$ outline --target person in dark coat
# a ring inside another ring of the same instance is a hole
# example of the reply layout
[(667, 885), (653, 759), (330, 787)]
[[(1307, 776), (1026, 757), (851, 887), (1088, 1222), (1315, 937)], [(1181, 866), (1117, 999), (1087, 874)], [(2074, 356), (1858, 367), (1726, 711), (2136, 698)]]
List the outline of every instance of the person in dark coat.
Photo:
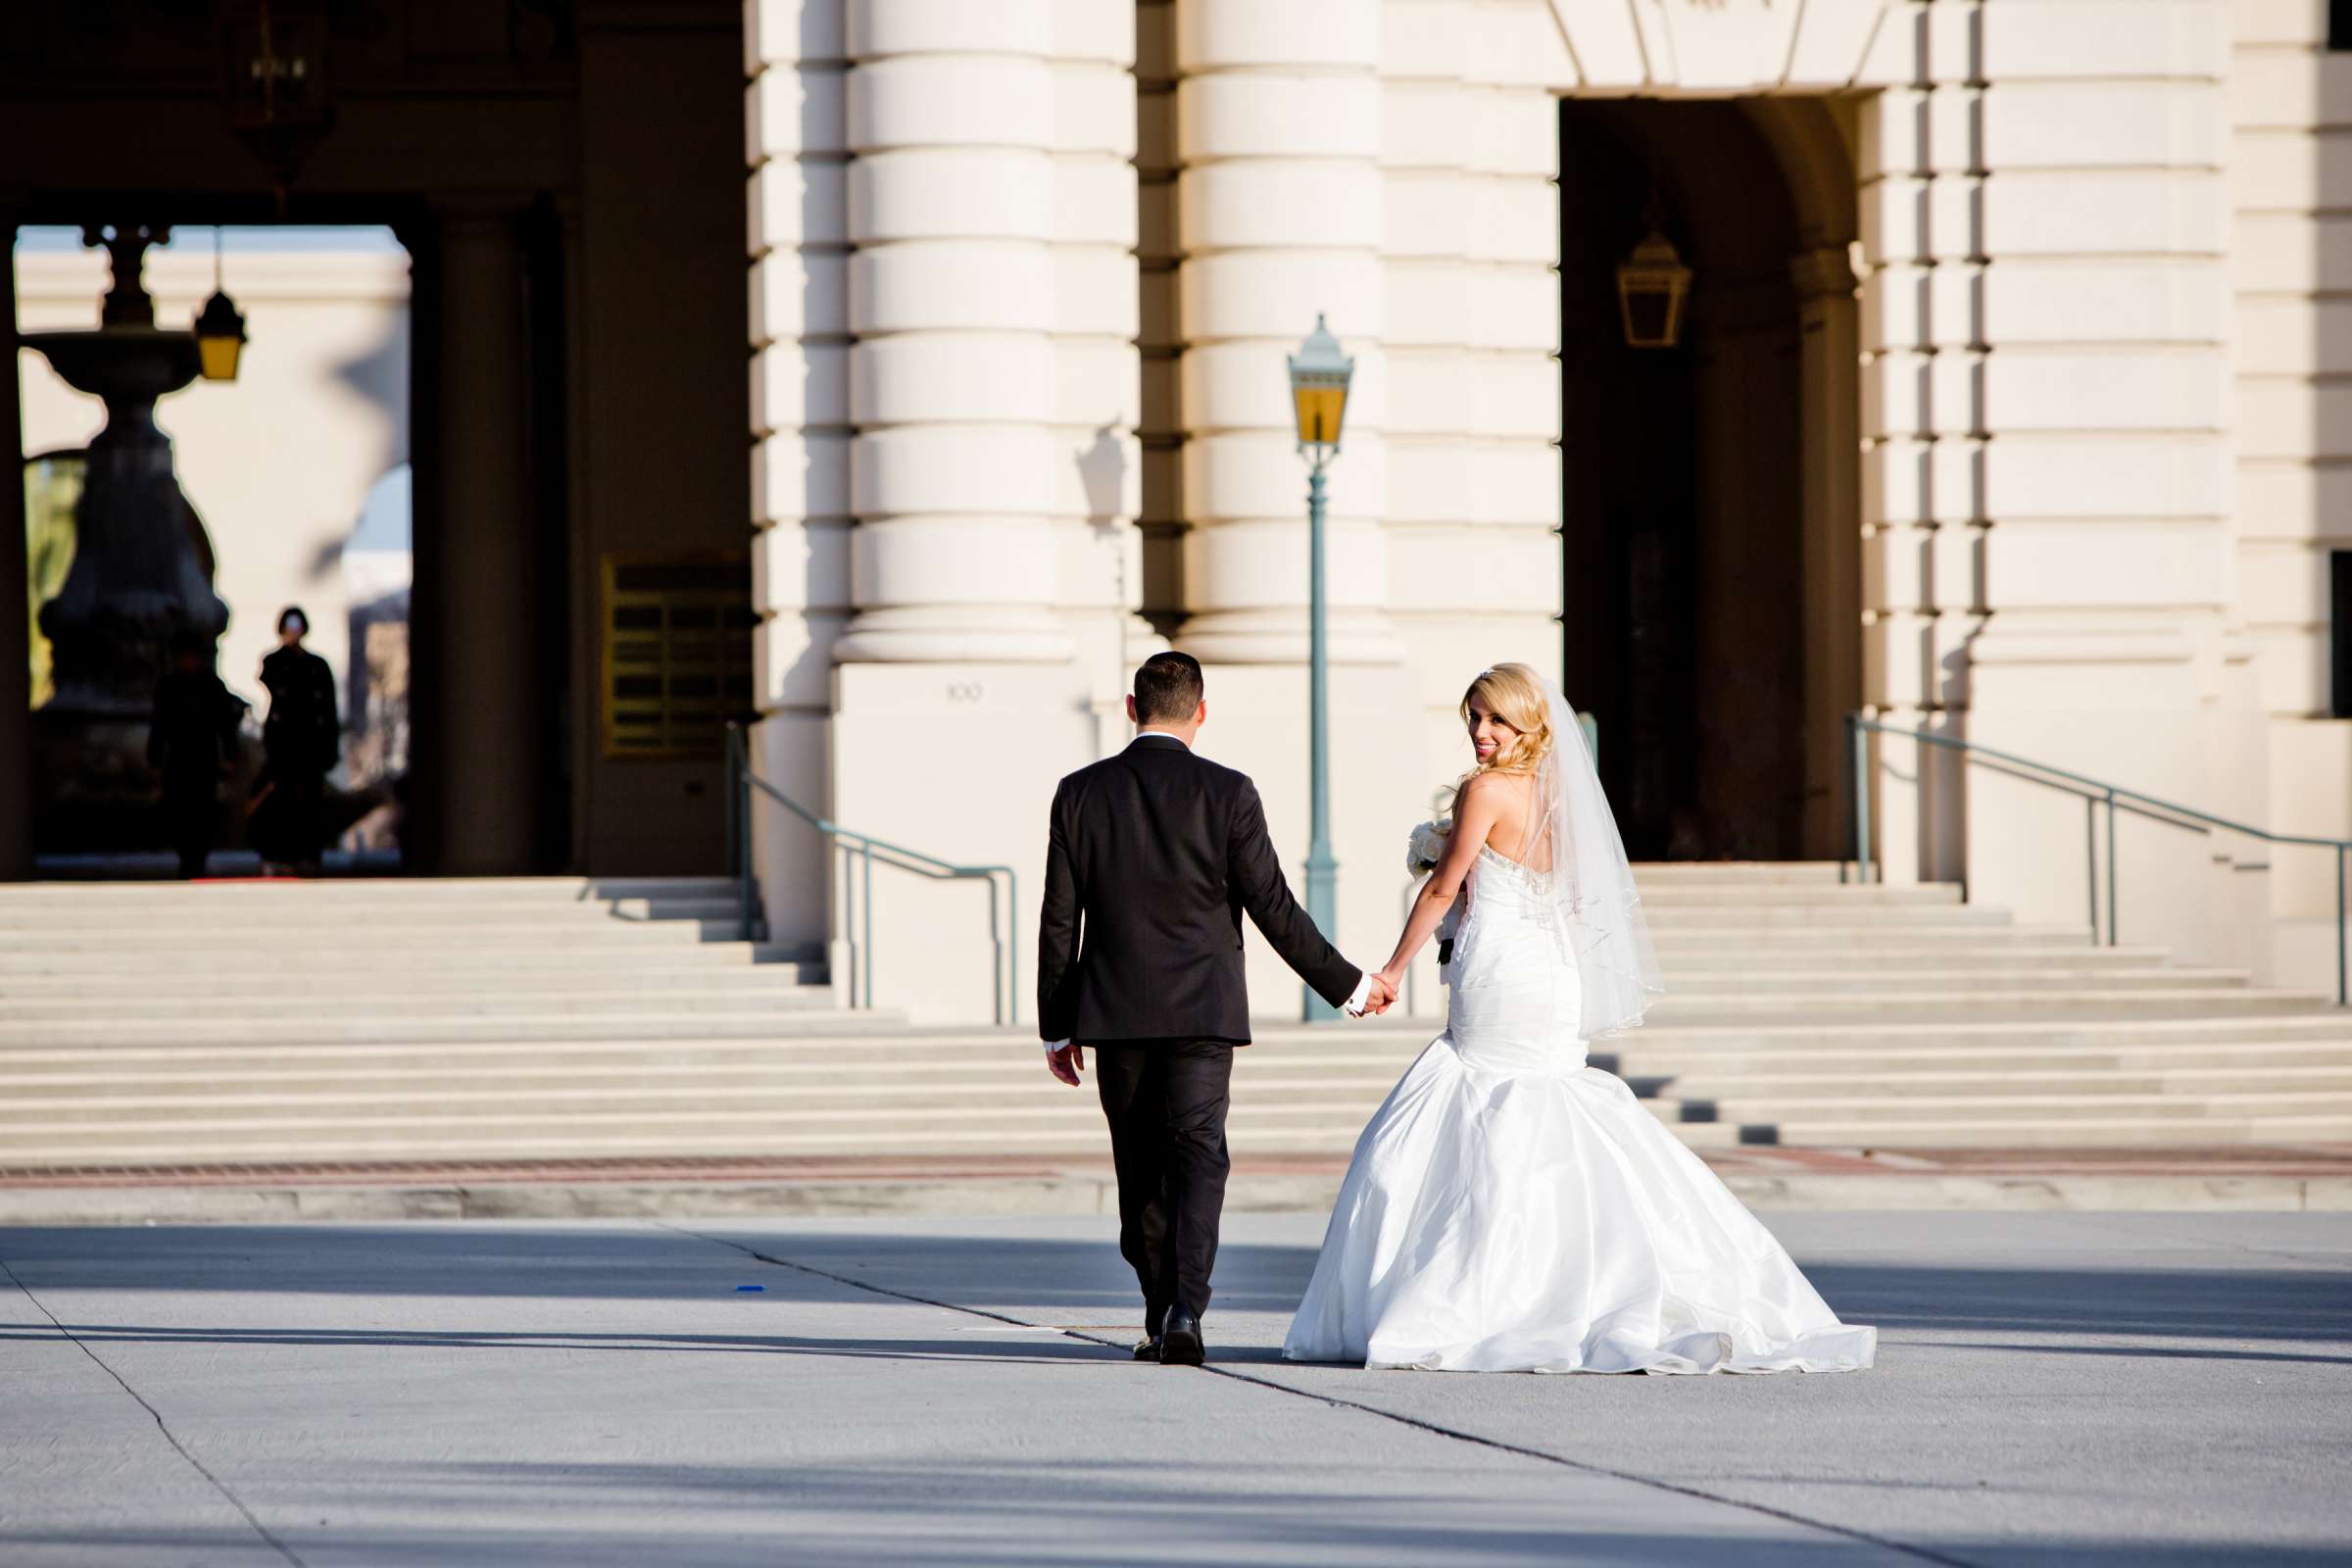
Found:
[(161, 809), (167, 840), (178, 858), (180, 877), (193, 880), (203, 874), (216, 833), (220, 779), (235, 771), (238, 733), (245, 705), (228, 691), (212, 666), (210, 640), (190, 633), (172, 639), (171, 667), (158, 684), (147, 748), (148, 763), (162, 774)]
[(340, 760), (340, 726), (334, 678), (328, 662), (301, 646), (310, 626), (301, 609), (288, 606), (277, 619), (280, 646), (263, 660), (260, 679), (271, 698), (264, 728), (265, 764), (252, 802), (249, 841), (268, 866), (290, 867), (301, 875), (318, 873), (325, 842), (324, 775)]

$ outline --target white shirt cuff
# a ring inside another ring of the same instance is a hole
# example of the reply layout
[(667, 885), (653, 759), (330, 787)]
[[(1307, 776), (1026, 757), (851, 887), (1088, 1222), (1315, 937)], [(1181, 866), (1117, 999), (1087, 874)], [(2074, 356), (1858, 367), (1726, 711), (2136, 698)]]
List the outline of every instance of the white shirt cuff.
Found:
[(1357, 985), (1345, 1005), (1345, 1009), (1350, 1016), (1362, 1016), (1368, 1004), (1370, 987), (1373, 977), (1371, 971), (1364, 971), (1360, 977)]
[(1050, 1054), (1065, 1050), (1073, 1043), (1070, 1039), (1067, 1038), (1057, 1041), (1044, 1043), (1044, 1050)]

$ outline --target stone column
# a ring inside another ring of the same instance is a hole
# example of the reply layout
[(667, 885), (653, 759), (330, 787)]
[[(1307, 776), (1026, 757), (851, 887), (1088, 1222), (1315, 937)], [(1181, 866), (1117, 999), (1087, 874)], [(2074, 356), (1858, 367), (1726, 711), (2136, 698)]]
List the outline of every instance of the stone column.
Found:
[(1463, 167), (1481, 140), (1473, 132), (1486, 106), (1484, 90), (1465, 88), (1463, 69), (1476, 48), (1462, 9), (1448, 0), (1383, 0), (1380, 73), (1384, 358), (1389, 382), (1385, 425), (1389, 479), (1384, 537), (1396, 580), (1415, 584), (1415, 594), (1388, 610), (1418, 690), (1429, 770), (1442, 769), (1462, 727), (1452, 711), (1461, 688), (1460, 672), (1508, 656), (1493, 652), (1476, 619), (1477, 598), (1493, 589), (1478, 569), (1473, 497), (1472, 263), (1469, 259), (1474, 187)]
[(13, 259), (16, 225), (13, 220), (0, 225), (7, 248), (0, 267), (0, 341), (12, 346), (0, 386), (0, 457), (6, 460), (8, 480), (0, 492), (0, 881), (29, 878), (33, 868), (32, 729), (29, 715), (27, 578), (19, 374), (16, 360), (16, 279)]
[[(2339, 105), (2352, 81), (2352, 54), (2328, 49), (2326, 9), (2314, 6), (2231, 7), (2233, 346), (2236, 377), (2236, 549), (2244, 623), (2257, 647), (2271, 768), (2270, 825), (2296, 834), (2352, 837), (2352, 725), (2330, 676), (2332, 643), (2347, 632), (2332, 619), (2332, 557), (2352, 548), (2352, 425), (2345, 404), (2352, 369), (2352, 259), (2340, 206), (2348, 141)], [(2278, 937), (2277, 980), (2303, 989), (2332, 992), (2337, 973), (2333, 858), (2324, 851), (2281, 849), (2274, 855), (2272, 918)]]
[[(749, 0), (746, 24), (749, 190), (754, 601), (760, 620), (754, 654), (760, 719), (751, 735), (755, 765), (777, 788), (814, 809), (829, 805), (833, 646), (852, 612), (846, 96), (848, 64), (842, 0)], [(827, 850), (821, 837), (769, 805), (754, 804), (754, 851), (772, 940), (794, 948), (821, 946), (830, 937)]]
[[(1308, 817), (1306, 467), (1298, 453), (1285, 362), (1322, 314), (1356, 364), (1342, 452), (1331, 467), (1327, 579), (1331, 662), (1332, 825), (1339, 871), (1339, 944), (1365, 953), (1394, 936), (1401, 888), (1397, 834), (1427, 810), (1430, 760), (1399, 641), (1384, 608), (1393, 598), (1388, 542), (1386, 298), (1381, 154), (1381, 8), (1348, 0), (1180, 0), (1175, 12), (1180, 415), (1183, 433), (1183, 603), (1189, 613), (1176, 640), (1208, 666), (1210, 715), (1203, 751), (1255, 777), (1286, 862), (1302, 862)], [(1260, 1009), (1282, 1009), (1299, 995), (1297, 980), (1253, 947), (1251, 982)]]
[[(1011, 864), (1023, 886), (1012, 928), (1032, 934), (1044, 845), (1042, 809), (1059, 776), (1102, 755), (1103, 678), (1094, 669), (1124, 612), (1101, 581), (1103, 554), (1119, 562), (1131, 510), (1123, 479), (1096, 494), (1088, 476), (1131, 461), (1132, 384), (1132, 104), (1120, 75), (1130, 45), (1126, 26), (1054, 0), (852, 0), (846, 9), (851, 467), (853, 615), (832, 647), (831, 793), (847, 825), (952, 861)], [(978, 886), (876, 869), (875, 1000), (938, 1019), (984, 1017), (992, 991), (988, 901)], [(1099, 515), (1106, 552), (1088, 535)], [(1034, 975), (1010, 980), (1026, 996)]]
[(1123, 745), (1129, 733), (1122, 701), (1133, 665), (1166, 645), (1138, 614), (1143, 603), (1141, 403), (1137, 36), (1136, 7), (1116, 4), (1057, 6), (1052, 45), (1054, 215), (1052, 235), (1054, 397), (1051, 435), (1057, 454), (1051, 515), (1060, 544), (1060, 619), (1074, 642), (1104, 751)]
[[(1864, 237), (1873, 261), (1865, 399), (1869, 686), (1897, 721), (1936, 721), (2003, 749), (2226, 813), (2247, 788), (2260, 798), (2260, 733), (2244, 648), (2229, 631), (2233, 597), (2227, 423), (2224, 35), (2218, 9), (2188, 0), (2152, 0), (2133, 28), (2118, 33), (2101, 10), (1992, 0), (1926, 7), (1914, 87), (1885, 93), (1864, 109)], [(1890, 871), (1967, 877), (1973, 894), (2038, 921), (2085, 919), (2084, 816), (2080, 803), (1975, 768), (1964, 773), (1890, 755), (1889, 780), (1923, 774), (1936, 792), (1886, 846)], [(2233, 848), (2127, 818), (2120, 833), (2125, 940), (2171, 945), (2208, 960), (2232, 955), (2236, 883), (2214, 867)]]
[(1473, 8), (1472, 49), (1465, 63), (1465, 298), (1469, 302), (1463, 392), (1469, 442), (1469, 487), (1456, 569), (1467, 622), (1476, 630), (1476, 661), (1451, 681), (1445, 754), (1449, 762), (1463, 756), (1453, 708), (1469, 673), (1502, 660), (1519, 660), (1559, 676), (1572, 703), (1591, 703), (1589, 673), (1561, 667), (1562, 555), (1558, 536), (1565, 512), (1561, 453), (1559, 110), (1529, 55), (1531, 12), (1523, 3), (1483, 0)]
[(1051, 435), (1055, 391), (1053, 6), (1050, 0), (1005, 0), (982, 8), (940, 0), (853, 0), (848, 9), (851, 283), (852, 504), (858, 523), (851, 544), (857, 613), (833, 651), (839, 663), (958, 662), (1064, 662), (1073, 647), (1054, 609), (1061, 598), (1058, 541), (1050, 516), (1063, 461)]
[(1285, 360), (1323, 314), (1356, 363), (1342, 454), (1330, 472), (1330, 618), (1335, 662), (1392, 663), (1399, 651), (1379, 608), (1388, 600), (1387, 553), (1379, 525), (1387, 504), (1380, 146), (1379, 10), (1348, 0), (1301, 0), (1276, 7), (1246, 0), (1184, 0), (1177, 10), (1180, 272), (1187, 540), (1185, 647), (1208, 662), (1302, 664), (1306, 656), (1307, 554), (1302, 536), (1305, 483), (1286, 389)]
[(511, 874), (529, 870), (545, 754), (541, 745), (548, 696), (540, 681), (542, 565), (535, 554), (526, 454), (529, 351), (518, 209), (453, 205), (440, 210), (429, 348), (432, 461), (416, 474), (430, 509), (416, 539), (418, 673), (425, 677), (414, 727), (422, 760), (416, 773), (429, 871), (451, 875)]

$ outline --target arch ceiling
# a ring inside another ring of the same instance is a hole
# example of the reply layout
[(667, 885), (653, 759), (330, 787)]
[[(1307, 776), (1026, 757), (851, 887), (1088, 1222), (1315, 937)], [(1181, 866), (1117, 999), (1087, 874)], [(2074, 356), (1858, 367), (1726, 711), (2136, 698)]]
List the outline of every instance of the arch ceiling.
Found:
[(1891, 33), (1899, 24), (1889, 0), (1548, 0), (1580, 76), (1570, 91), (1732, 94), (1785, 91), (1826, 91), (1861, 84), (1870, 79), (1869, 60), (1882, 32)]

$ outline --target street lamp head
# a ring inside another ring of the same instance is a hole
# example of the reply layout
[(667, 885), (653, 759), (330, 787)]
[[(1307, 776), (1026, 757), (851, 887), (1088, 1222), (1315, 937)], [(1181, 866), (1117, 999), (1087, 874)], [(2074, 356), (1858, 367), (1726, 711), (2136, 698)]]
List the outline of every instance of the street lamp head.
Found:
[(1312, 456), (1318, 465), (1340, 449), (1341, 431), (1353, 366), (1353, 359), (1342, 353), (1339, 340), (1329, 331), (1319, 312), (1315, 327), (1288, 363), (1299, 450)]

